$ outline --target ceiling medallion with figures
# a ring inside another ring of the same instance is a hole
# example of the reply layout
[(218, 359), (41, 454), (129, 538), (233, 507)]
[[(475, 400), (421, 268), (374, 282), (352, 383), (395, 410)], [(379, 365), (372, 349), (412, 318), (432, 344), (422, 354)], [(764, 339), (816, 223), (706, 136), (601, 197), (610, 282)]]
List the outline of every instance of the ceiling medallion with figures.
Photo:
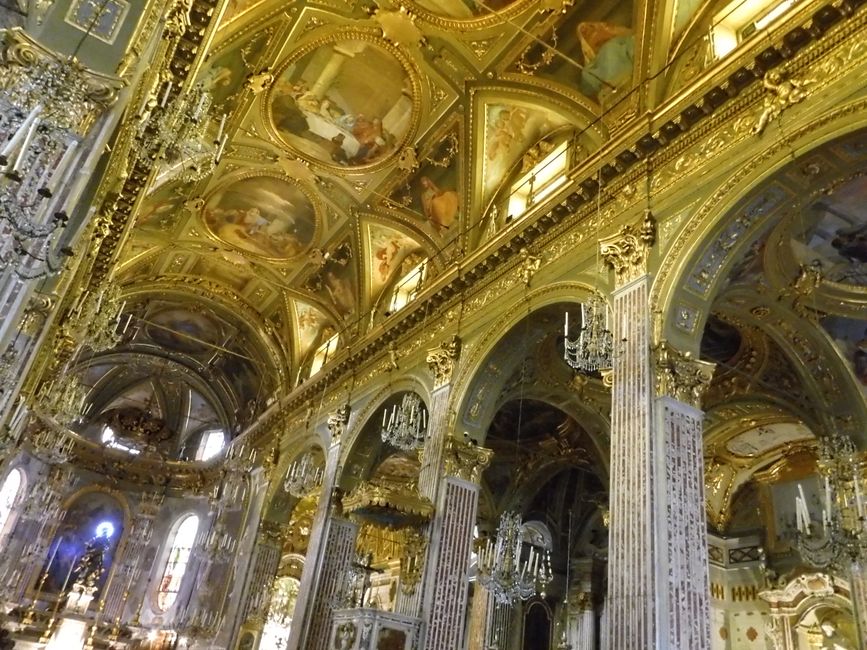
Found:
[(397, 48), (365, 31), (342, 31), (308, 45), (290, 56), (277, 71), (262, 103), (266, 123), (281, 142), (296, 155), (336, 171), (366, 171), (380, 166), (400, 152), (413, 135), (420, 115), (420, 83), (412, 62)]

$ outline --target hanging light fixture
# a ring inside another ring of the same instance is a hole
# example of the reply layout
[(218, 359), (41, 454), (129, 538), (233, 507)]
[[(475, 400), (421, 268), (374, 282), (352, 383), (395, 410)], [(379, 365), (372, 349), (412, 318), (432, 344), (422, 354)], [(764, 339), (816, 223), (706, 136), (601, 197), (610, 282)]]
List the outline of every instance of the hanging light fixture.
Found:
[(553, 578), (550, 562), (550, 551), (525, 543), (523, 539), (521, 515), (515, 512), (506, 511), (501, 515), (495, 542), (489, 538), (478, 554), (478, 579), (480, 584), (491, 593), (497, 603), (511, 605), (519, 600), (525, 600), (537, 594), (544, 596), (545, 589)]
[(323, 468), (316, 463), (312, 451), (308, 451), (300, 457), (294, 460), (290, 465), (283, 483), (284, 491), (297, 498), (303, 498), (311, 494), (321, 486), (324, 472)]
[(818, 471), (823, 480), (823, 500), (822, 519), (819, 524), (812, 521), (802, 486), (798, 484), (798, 493), (795, 497), (795, 508), (798, 531), (797, 546), (802, 558), (816, 568), (835, 567), (844, 571), (853, 563), (867, 561), (867, 519), (865, 513), (864, 493), (865, 487), (858, 452), (852, 439), (844, 434), (836, 433), (819, 440)]
[(64, 325), (64, 333), (80, 345), (87, 345), (94, 353), (113, 348), (120, 343), (131, 322), (131, 315), (121, 327), (122, 315), (127, 302), (122, 299), (121, 287), (116, 283), (110, 280), (98, 291), (86, 292), (79, 301), (73, 312), (73, 319)]
[[(538, 593), (544, 597), (544, 592), (553, 577), (550, 564), (550, 552), (524, 541), (521, 513), (506, 510), (501, 515), (495, 540), (488, 539), (479, 552), (477, 566), (479, 583), (492, 595), (497, 603), (512, 605), (519, 599), (525, 600)], [(515, 444), (515, 462), (520, 460), (520, 439), (522, 426), (524, 385), (527, 380), (526, 369), (527, 342), (529, 335), (530, 311), (528, 302), (520, 371), (520, 387)]]
[(581, 321), (582, 325), (578, 339), (569, 339), (569, 315), (566, 311), (564, 326), (564, 359), (570, 367), (580, 371), (589, 373), (610, 368), (612, 364), (613, 344), (613, 336), (608, 324), (608, 306), (604, 297), (595, 291), (588, 300), (581, 305)]
[(390, 413), (386, 408), (384, 411), (381, 432), (382, 441), (398, 449), (406, 451), (416, 449), (424, 444), (427, 424), (427, 410), (421, 399), (416, 393), (405, 393), (399, 407), (396, 403), (392, 408)]
[[(79, 158), (83, 136), (91, 125), (97, 106), (84, 66), (75, 58), (96, 25), (108, 0), (103, 0), (86, 31), (69, 57), (60, 60), (49, 55), (28, 63), (26, 72), (10, 65), (0, 74), (0, 164), (0, 234), (4, 241), (0, 248), (0, 270), (12, 269), (20, 277), (32, 279), (52, 274), (62, 269), (62, 260), (53, 255), (53, 235), (66, 226), (68, 220), (61, 191)], [(59, 254), (66, 257), (73, 252), (67, 247), (62, 247)]]
[[(613, 345), (613, 336), (608, 324), (608, 303), (595, 286), (592, 295), (581, 306), (581, 329), (577, 339), (569, 339), (569, 312), (565, 312), (564, 325), (564, 359), (569, 366), (581, 372), (592, 373), (612, 367)], [(601, 220), (601, 190), (602, 184), (600, 171), (598, 181), (596, 227), (596, 270), (600, 266), (599, 247)]]
[(162, 88), (158, 98), (150, 97), (140, 111), (141, 122), (139, 133), (145, 155), (154, 160), (160, 159), (166, 163), (171, 175), (178, 174), (182, 182), (189, 183), (201, 180), (212, 173), (221, 160), (228, 136), (225, 132), (226, 114), (221, 116), (215, 136), (210, 140), (207, 132), (214, 119), (211, 114), (213, 100), (209, 91), (201, 84), (197, 84), (187, 93), (182, 93), (170, 99), (174, 83), (168, 80)]

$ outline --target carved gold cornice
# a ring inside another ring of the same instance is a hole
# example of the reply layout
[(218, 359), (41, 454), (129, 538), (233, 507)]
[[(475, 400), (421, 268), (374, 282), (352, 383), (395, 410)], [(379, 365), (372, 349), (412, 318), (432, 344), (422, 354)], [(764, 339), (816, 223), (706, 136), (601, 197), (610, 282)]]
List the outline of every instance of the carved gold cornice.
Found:
[(481, 475), (490, 462), (493, 456), (493, 450), (481, 447), (471, 442), (466, 442), (453, 437), (447, 439), (444, 451), (444, 467), (446, 475), (476, 483), (480, 481)]
[(623, 285), (646, 273), (648, 253), (656, 238), (656, 221), (650, 210), (646, 210), (642, 222), (637, 225), (624, 225), (617, 234), (600, 241), (600, 254), (606, 264), (614, 269), (617, 285)]
[(654, 349), (653, 362), (655, 374), (657, 396), (669, 396), (700, 409), (702, 398), (710, 383), (715, 368), (715, 364), (694, 359), (689, 352), (683, 353), (669, 345), (666, 341), (661, 341)]
[(434, 387), (438, 388), (450, 383), (455, 366), (460, 354), (461, 342), (458, 336), (454, 336), (436, 348), (429, 351), (427, 355), (426, 360), (434, 376)]

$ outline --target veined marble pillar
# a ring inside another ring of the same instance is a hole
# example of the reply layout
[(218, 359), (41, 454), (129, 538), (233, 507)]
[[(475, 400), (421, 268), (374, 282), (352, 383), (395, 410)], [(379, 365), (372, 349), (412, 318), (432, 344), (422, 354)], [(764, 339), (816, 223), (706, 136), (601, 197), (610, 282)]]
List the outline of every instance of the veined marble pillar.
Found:
[(570, 623), (569, 628), (569, 642), (573, 650), (595, 650), (596, 624), (596, 619), (593, 607), (591, 593), (581, 592), (578, 597), (569, 614)]
[(618, 234), (601, 242), (601, 254), (615, 272), (616, 288), (613, 294), (613, 335), (615, 343), (611, 428), (611, 521), (609, 542), (607, 639), (611, 650), (664, 650), (673, 649), (706, 650), (709, 646), (707, 555), (704, 515), (703, 470), (701, 449), (702, 417), (695, 403), (710, 377), (711, 365), (691, 360), (663, 344), (651, 350), (649, 287), (646, 260), (655, 238), (655, 221), (648, 210), (641, 225), (624, 227)]
[[(456, 336), (428, 352), (426, 360), (434, 377), (434, 387), (428, 407), (428, 436), (421, 458), (422, 465), (419, 478), (419, 494), (435, 504), (442, 474), (441, 469), (445, 442), (449, 436), (449, 404), (451, 389), (451, 377), (460, 352), (460, 341)], [(395, 612), (415, 617), (420, 616), (425, 588), (428, 583), (423, 582), (410, 593), (400, 592), (397, 597)], [(432, 545), (428, 544), (421, 559), (423, 564), (422, 571), (426, 573)], [(431, 523), (421, 533), (429, 538), (432, 534)]]
[(850, 591), (858, 635), (858, 641), (861, 647), (867, 647), (867, 566), (863, 563), (855, 562), (850, 567)]
[(259, 526), (259, 530), (251, 561), (252, 569), (249, 574), (241, 607), (243, 614), (240, 632), (236, 635), (240, 638), (246, 630), (255, 630), (257, 642), (261, 641), (261, 635), (271, 598), (272, 590), (281, 559), (283, 541), (280, 526), (272, 522), (264, 521)]
[[(312, 522), (307, 555), (302, 573), (287, 648), (295, 650), (312, 650), (323, 646), (327, 643), (330, 630), (330, 608), (335, 604), (329, 601), (334, 594), (335, 585), (342, 588), (343, 575), (339, 572), (348, 567), (355, 557), (355, 525), (339, 518), (339, 500), (334, 493), (337, 483), (342, 438), (349, 420), (349, 406), (339, 409), (329, 417), (328, 424), (332, 437), (326, 456), (319, 503)], [(325, 615), (327, 626), (315, 617)], [(337, 549), (346, 556), (341, 559)], [(332, 513), (332, 505), (337, 512)]]
[(469, 572), (478, 502), (479, 482), (482, 472), (490, 461), (493, 451), (449, 437), (443, 451), (444, 478), (439, 493), (426, 570), (423, 608), (424, 620), (428, 622), (425, 650), (453, 650), (463, 647)]

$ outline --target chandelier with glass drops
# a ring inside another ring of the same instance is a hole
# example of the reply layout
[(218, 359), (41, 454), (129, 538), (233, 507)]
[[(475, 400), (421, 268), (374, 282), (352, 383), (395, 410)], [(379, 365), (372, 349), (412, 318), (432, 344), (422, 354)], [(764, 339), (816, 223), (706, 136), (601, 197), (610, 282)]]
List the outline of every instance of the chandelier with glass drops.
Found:
[(283, 483), (284, 491), (299, 499), (308, 496), (317, 490), (321, 485), (324, 471), (322, 467), (317, 465), (312, 452), (307, 450), (301, 457), (294, 460), (289, 467)]
[(581, 329), (577, 339), (569, 339), (569, 315), (566, 311), (564, 326), (564, 359), (568, 365), (579, 371), (589, 373), (611, 368), (613, 351), (613, 336), (608, 324), (608, 308), (607, 303), (601, 294), (594, 292), (586, 303), (581, 304)]
[(208, 131), (213, 121), (211, 113), (213, 100), (209, 91), (201, 84), (197, 84), (188, 92), (179, 94), (172, 98), (173, 82), (167, 81), (158, 97), (149, 97), (139, 113), (140, 124), (139, 133), (143, 153), (152, 160), (160, 160), (165, 163), (170, 176), (175, 176), (185, 183), (196, 182), (211, 174), (221, 160), (228, 136), (225, 132), (226, 114), (222, 115), (214, 138), (209, 138)]
[(382, 441), (398, 449), (406, 451), (416, 449), (423, 445), (425, 439), (427, 422), (427, 410), (420, 397), (414, 393), (405, 393), (399, 406), (395, 404), (390, 411), (384, 409), (381, 433)]
[(867, 520), (865, 516), (864, 492), (865, 487), (860, 467), (859, 455), (852, 439), (844, 434), (836, 433), (819, 440), (818, 472), (823, 481), (822, 518), (820, 523), (813, 522), (810, 513), (802, 485), (798, 484), (798, 493), (795, 497), (795, 508), (798, 531), (797, 546), (802, 558), (811, 565), (821, 569), (832, 567), (845, 571), (853, 563), (859, 563), (867, 560)]
[(510, 605), (538, 594), (544, 598), (546, 589), (553, 577), (550, 560), (550, 551), (525, 543), (523, 539), (521, 515), (515, 512), (507, 511), (501, 515), (495, 542), (489, 538), (478, 554), (478, 581), (494, 598), (497, 603)]
[(123, 339), (131, 321), (130, 315), (121, 327), (122, 315), (127, 302), (122, 299), (122, 291), (117, 283), (110, 281), (98, 291), (89, 291), (84, 294), (73, 311), (72, 319), (64, 325), (64, 333), (80, 345), (85, 345), (96, 353), (116, 347)]
[(34, 62), (28, 69), (0, 80), (0, 118), (0, 215), (0, 233), (4, 236), (0, 248), (0, 269), (13, 268), (18, 275), (27, 278), (43, 277), (62, 268), (62, 257), (72, 253), (66, 246), (60, 250), (61, 259), (54, 256), (52, 236), (68, 222), (60, 192), (78, 157), (81, 137), (76, 131), (96, 106), (87, 96), (88, 88), (83, 67), (71, 56), (68, 60), (47, 59)]

